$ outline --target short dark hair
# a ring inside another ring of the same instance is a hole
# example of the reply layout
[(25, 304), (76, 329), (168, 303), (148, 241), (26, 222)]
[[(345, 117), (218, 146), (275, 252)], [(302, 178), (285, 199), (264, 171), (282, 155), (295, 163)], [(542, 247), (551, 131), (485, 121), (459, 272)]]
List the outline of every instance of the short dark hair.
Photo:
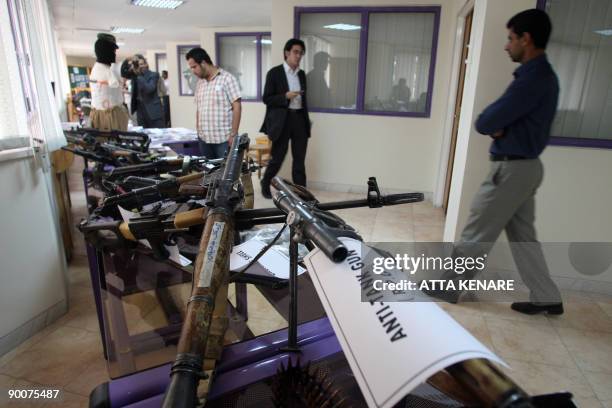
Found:
[(545, 49), (549, 39), (552, 29), (552, 25), (549, 16), (543, 10), (537, 9), (528, 9), (517, 14), (508, 21), (506, 27), (510, 29), (520, 37), (526, 32), (530, 33), (531, 37), (536, 48)]
[(285, 53), (291, 50), (294, 45), (298, 45), (301, 46), (303, 51), (305, 52), (306, 50), (305, 44), (302, 40), (294, 38), (292, 38), (287, 41), (284, 47), (283, 56), (284, 60), (285, 58), (286, 60)]
[(191, 49), (186, 55), (186, 60), (192, 59), (200, 65), (203, 61), (210, 65), (214, 65), (208, 53), (203, 49), (199, 47), (198, 47)]

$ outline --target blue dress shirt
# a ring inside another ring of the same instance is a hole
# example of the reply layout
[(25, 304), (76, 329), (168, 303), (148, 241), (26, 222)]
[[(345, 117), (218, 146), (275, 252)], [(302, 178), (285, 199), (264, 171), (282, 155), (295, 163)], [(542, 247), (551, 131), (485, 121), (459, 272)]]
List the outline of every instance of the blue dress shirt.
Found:
[(495, 138), (490, 147), (490, 153), (494, 155), (513, 155), (528, 158), (537, 158), (548, 144), (552, 122), (556, 112), (559, 90), (558, 79), (546, 57), (546, 53), (530, 60), (515, 70), (513, 74), (515, 78), (500, 98), (488, 106), (479, 116), (475, 125), (478, 132), (487, 135), (491, 135), (503, 129), (504, 135), (499, 138)]

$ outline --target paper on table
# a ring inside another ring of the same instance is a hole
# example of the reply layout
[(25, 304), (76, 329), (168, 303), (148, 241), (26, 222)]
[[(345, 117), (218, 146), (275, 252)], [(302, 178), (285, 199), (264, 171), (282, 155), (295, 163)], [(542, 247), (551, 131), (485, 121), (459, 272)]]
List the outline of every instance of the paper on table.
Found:
[[(230, 257), (230, 270), (239, 272), (265, 247), (265, 243), (256, 239), (251, 239), (241, 244), (233, 247)], [(289, 258), (285, 255), (271, 248), (257, 261), (272, 277), (283, 279), (289, 279)], [(298, 266), (298, 276), (306, 271), (303, 267)]]
[[(362, 287), (359, 280), (362, 259), (366, 259), (366, 254), (362, 252), (361, 242), (352, 239), (341, 238), (351, 255), (342, 263), (332, 263), (319, 248), (310, 252), (304, 260), (315, 287), (362, 392), (370, 407), (391, 407), (412, 390), (435, 373), (457, 362), (474, 358), (485, 358), (504, 364), (501, 360), (434, 303), (424, 302), (361, 302)], [(364, 284), (366, 292), (373, 288)]]
[[(168, 250), (169, 254), (169, 259), (182, 266), (186, 266), (192, 263), (192, 261), (180, 254), (177, 245), (169, 246), (164, 244), (164, 247)], [(118, 206), (121, 215), (124, 222), (128, 222), (132, 218), (139, 214), (125, 209), (120, 206)], [(150, 243), (145, 239), (140, 239), (139, 242), (150, 249), (151, 249)]]

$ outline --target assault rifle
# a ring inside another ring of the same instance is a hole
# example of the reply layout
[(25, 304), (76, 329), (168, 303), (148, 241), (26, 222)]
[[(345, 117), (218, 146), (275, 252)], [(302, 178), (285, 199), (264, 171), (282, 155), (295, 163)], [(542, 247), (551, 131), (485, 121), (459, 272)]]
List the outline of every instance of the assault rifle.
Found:
[[(97, 211), (101, 215), (113, 216), (117, 214), (117, 205), (127, 209), (141, 208), (145, 205), (168, 198), (177, 199), (184, 201), (189, 198), (205, 198), (208, 189), (222, 173), (220, 166), (224, 159), (209, 160), (197, 157), (197, 160), (188, 162), (194, 164), (195, 168), (203, 171), (183, 176), (160, 180), (131, 176), (127, 177), (120, 182), (122, 187), (127, 187), (132, 190), (118, 195), (107, 197)], [(251, 208), (253, 201), (253, 191), (251, 173), (258, 169), (250, 161), (241, 163), (242, 174), (241, 179), (246, 202), (245, 207)], [(134, 168), (139, 171), (148, 164), (133, 166), (126, 166), (125, 168)], [(200, 184), (192, 184), (188, 182), (202, 178)], [(113, 183), (113, 179), (107, 178), (107, 183)], [(124, 168), (113, 169), (121, 172)], [(174, 162), (170, 162), (170, 166), (175, 166)]]
[(188, 233), (190, 227), (203, 224), (194, 217), (202, 216), (201, 205), (194, 202), (175, 203), (165, 206), (160, 203), (150, 210), (135, 215), (127, 221), (117, 220), (110, 220), (106, 217), (101, 217), (94, 215), (87, 219), (82, 220), (78, 227), (87, 241), (99, 250), (117, 250), (121, 248), (130, 247), (139, 240), (147, 240), (153, 253), (153, 257), (158, 260), (165, 260), (170, 256), (164, 245), (175, 245), (172, 238), (178, 233)]
[(136, 151), (124, 149), (113, 145), (105, 144), (96, 144), (91, 150), (80, 148), (71, 148), (66, 146), (62, 147), (63, 150), (71, 152), (88, 160), (105, 165), (110, 165), (116, 167), (140, 163), (151, 160), (151, 155)]
[(208, 159), (204, 157), (196, 157), (184, 156), (186, 157), (160, 158), (147, 163), (124, 166), (116, 168), (105, 174), (106, 179), (111, 180), (115, 180), (121, 177), (134, 176), (142, 176), (178, 172), (185, 175), (192, 171), (204, 171), (209, 172), (214, 170), (220, 166), (224, 159)]
[[(171, 235), (179, 231), (185, 231), (191, 227), (204, 224), (207, 209), (188, 201), (194, 196), (205, 195), (212, 181), (205, 178), (200, 187), (182, 183), (178, 189), (179, 194), (184, 193), (187, 187), (201, 190), (197, 193), (185, 196), (185, 204), (174, 206), (170, 206), (171, 210), (162, 202), (156, 207), (127, 222), (119, 221), (108, 221), (105, 217), (120, 218), (116, 205), (128, 209), (137, 208), (154, 202), (161, 196), (160, 191), (155, 188), (145, 189), (150, 195), (135, 190), (122, 196), (109, 197), (94, 213), (89, 219), (82, 222), (79, 228), (85, 235), (86, 240), (100, 249), (120, 247), (119, 240), (147, 239), (149, 236), (164, 237), (163, 241), (169, 242)], [(423, 200), (423, 193), (407, 193), (387, 195), (381, 195), (375, 177), (370, 177), (368, 181), (369, 190), (365, 199), (323, 203), (318, 202), (310, 193), (306, 194), (294, 186), (290, 186), (294, 193), (298, 194), (304, 208), (323, 221), (329, 226), (334, 226), (338, 222), (326, 211), (362, 207), (377, 208), (387, 206), (418, 202)], [(280, 223), (286, 223), (286, 214), (282, 209), (274, 208), (252, 209), (253, 192), (250, 174), (243, 171), (242, 184), (245, 205), (234, 213), (237, 231), (247, 230), (257, 225)], [(343, 230), (341, 235), (357, 237)], [(152, 182), (157, 181), (149, 179), (142, 179)], [(147, 203), (147, 197), (153, 201)], [(158, 256), (164, 251), (157, 251)], [(288, 185), (287, 181), (282, 185)]]
[(169, 198), (176, 198), (183, 193), (187, 197), (195, 195), (203, 199), (206, 194), (207, 189), (200, 185), (193, 185), (189, 188), (183, 186), (188, 182), (202, 179), (207, 173), (201, 172), (182, 176), (161, 180), (147, 179), (143, 179), (133, 176), (128, 177), (124, 180), (124, 184), (129, 184), (147, 181), (151, 183), (151, 185), (133, 189), (127, 192), (105, 198), (100, 206), (96, 209), (96, 213), (103, 216), (118, 216), (118, 205), (129, 210), (136, 209), (140, 209), (145, 205)]
[(97, 142), (111, 142), (121, 147), (131, 150), (142, 152), (147, 152), (150, 144), (150, 137), (145, 133), (116, 130), (104, 131), (92, 128), (77, 128), (75, 129), (65, 130), (64, 133), (69, 143), (81, 144), (84, 142), (89, 144)]

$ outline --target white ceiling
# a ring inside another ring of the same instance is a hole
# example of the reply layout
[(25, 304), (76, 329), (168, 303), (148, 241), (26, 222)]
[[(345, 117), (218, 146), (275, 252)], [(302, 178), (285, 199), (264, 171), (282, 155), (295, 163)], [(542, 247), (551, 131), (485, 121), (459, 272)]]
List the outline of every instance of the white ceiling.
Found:
[[(166, 42), (194, 41), (200, 38), (199, 29), (204, 27), (251, 26), (271, 26), (271, 0), (188, 0), (175, 10), (169, 10), (132, 6), (129, 0), (48, 0), (54, 17), (54, 24), (58, 34), (60, 45), (67, 56), (94, 56), (93, 50), (97, 32), (110, 30), (111, 26), (145, 28), (144, 34), (120, 34), (116, 36), (120, 42), (126, 42), (118, 51), (118, 56), (123, 58), (136, 52), (143, 53), (148, 49), (164, 49)], [(78, 30), (78, 28), (86, 28), (91, 30)]]

